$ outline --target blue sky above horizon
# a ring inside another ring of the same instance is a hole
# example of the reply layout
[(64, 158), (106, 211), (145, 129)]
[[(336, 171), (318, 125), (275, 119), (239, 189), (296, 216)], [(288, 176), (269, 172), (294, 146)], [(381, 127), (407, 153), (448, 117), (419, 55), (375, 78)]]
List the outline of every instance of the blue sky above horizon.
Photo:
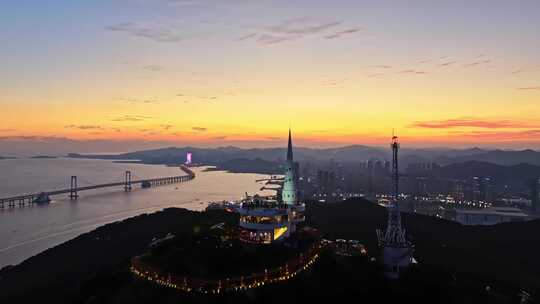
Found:
[(6, 1), (0, 3), (0, 67), (0, 102), (5, 118), (0, 124), (0, 142), (64, 139), (70, 141), (141, 142), (141, 147), (154, 143), (188, 144), (206, 146), (237, 144), (247, 146), (277, 146), (285, 138), (288, 125), (292, 122), (300, 143), (306, 146), (333, 146), (359, 143), (384, 145), (392, 128), (397, 128), (410, 146), (492, 146), (512, 148), (539, 148), (540, 122), (540, 54), (540, 1), (280, 1), (216, 0)]

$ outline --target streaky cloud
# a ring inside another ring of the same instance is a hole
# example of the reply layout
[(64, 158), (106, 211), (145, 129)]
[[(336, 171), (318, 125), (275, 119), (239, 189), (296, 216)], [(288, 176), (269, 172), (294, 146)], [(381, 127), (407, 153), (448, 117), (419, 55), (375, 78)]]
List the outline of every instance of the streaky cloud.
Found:
[(488, 64), (492, 62), (492, 60), (489, 59), (485, 60), (477, 61), (469, 63), (462, 65), (465, 67), (474, 67), (476, 66)]
[(257, 36), (257, 33), (252, 33), (245, 35), (237, 38), (237, 39), (234, 40), (238, 41), (242, 41), (247, 40), (253, 38)]
[(385, 69), (389, 69), (393, 67), (389, 65), (385, 65), (381, 64), (379, 65), (372, 65), (368, 67), (374, 68)]
[(265, 45), (269, 45), (281, 43), (281, 42), (294, 40), (296, 39), (292, 37), (282, 36), (277, 36), (269, 34), (261, 34), (257, 40), (260, 44)]
[(160, 65), (152, 64), (150, 65), (146, 65), (141, 68), (144, 70), (150, 72), (159, 72), (164, 70), (164, 67)]
[(520, 87), (516, 89), (520, 90), (540, 90), (540, 86), (533, 86), (529, 87)]
[(427, 74), (427, 72), (418, 70), (410, 69), (406, 69), (408, 70), (403, 70), (396, 73), (403, 74)]
[(273, 26), (268, 27), (269, 31), (282, 34), (293, 35), (302, 35), (318, 33), (327, 29), (337, 26), (341, 24), (341, 22), (336, 21), (321, 23), (317, 23), (310, 18), (304, 17), (305, 18), (292, 19)]
[(112, 119), (111, 120), (111, 121), (118, 122), (139, 122), (151, 119), (153, 118), (149, 116), (139, 115), (125, 115), (120, 117)]
[(143, 26), (136, 24), (132, 22), (124, 22), (113, 25), (106, 26), (107, 30), (115, 32), (123, 32), (135, 37), (144, 38), (149, 39), (155, 42), (178, 42), (183, 40), (183, 37), (169, 29), (165, 28), (152, 27), (148, 26)]
[(452, 134), (455, 136), (486, 140), (501, 141), (524, 140), (531, 141), (535, 141), (540, 135), (540, 129), (532, 129), (528, 130), (504, 131), (480, 131), (460, 132), (456, 132)]
[(127, 102), (133, 104), (154, 104), (159, 103), (159, 101), (155, 99), (144, 99), (126, 98), (119, 98), (118, 100), (125, 102)]
[(333, 39), (340, 38), (346, 35), (348, 35), (359, 32), (363, 30), (362, 28), (350, 28), (352, 29), (341, 30), (343, 31), (338, 31), (332, 34), (324, 36), (327, 39)]
[(475, 128), (502, 129), (521, 128), (535, 128), (540, 127), (540, 124), (531, 123), (518, 121), (506, 120), (488, 120), (469, 118), (461, 118), (457, 119), (438, 120), (426, 121), (417, 121), (412, 124), (411, 127), (434, 129), (462, 128), (464, 127)]
[(458, 62), (456, 61), (447, 61), (449, 62), (445, 62), (439, 65), (443, 67), (452, 65)]
[(101, 126), (97, 125), (81, 125), (69, 124), (71, 125), (67, 125), (63, 128), (70, 129), (88, 130), (103, 130), (105, 129)]
[(300, 18), (289, 19), (277, 24), (262, 27), (257, 31), (239, 37), (234, 40), (239, 41), (250, 40), (252, 39), (261, 45), (274, 45), (289, 41), (295, 41), (303, 38), (307, 36), (320, 35), (327, 39), (334, 39), (345, 35), (349, 35), (360, 31), (363, 29), (358, 27), (341, 30), (337, 30), (332, 33), (327, 33), (331, 30), (334, 29), (343, 23), (340, 21), (322, 21), (316, 20), (310, 17), (298, 17)]

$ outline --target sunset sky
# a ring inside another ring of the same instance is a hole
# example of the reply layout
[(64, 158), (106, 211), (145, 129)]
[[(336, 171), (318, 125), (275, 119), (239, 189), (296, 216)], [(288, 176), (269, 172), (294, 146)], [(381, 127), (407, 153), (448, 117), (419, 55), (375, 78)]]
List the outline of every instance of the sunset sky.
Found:
[(485, 146), (507, 148), (540, 148), (540, 1), (383, 1), (337, 0), (333, 1), (197, 0), (121, 0), (63, 1), (7, 0), (0, 3), (0, 108), (0, 153), (17, 147), (61, 146), (67, 149), (84, 149), (90, 152), (128, 150), (169, 145), (220, 146), (282, 146), (290, 124), (298, 145), (313, 147), (342, 146), (352, 144), (386, 145), (394, 127), (406, 145), (418, 147), (448, 146), (457, 147)]

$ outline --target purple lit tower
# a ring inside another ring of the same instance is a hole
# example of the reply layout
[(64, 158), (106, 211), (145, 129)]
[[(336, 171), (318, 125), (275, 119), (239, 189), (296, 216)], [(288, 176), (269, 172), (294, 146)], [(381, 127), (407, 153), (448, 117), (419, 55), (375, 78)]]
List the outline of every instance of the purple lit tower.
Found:
[(185, 164), (188, 165), (188, 166), (192, 164), (192, 153), (190, 152), (189, 151), (186, 155), (186, 160)]

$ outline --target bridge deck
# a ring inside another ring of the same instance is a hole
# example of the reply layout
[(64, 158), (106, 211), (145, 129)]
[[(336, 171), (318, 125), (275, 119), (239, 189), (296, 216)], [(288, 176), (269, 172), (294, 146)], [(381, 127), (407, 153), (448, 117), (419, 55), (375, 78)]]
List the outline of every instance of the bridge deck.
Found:
[[(132, 181), (127, 184), (132, 185), (142, 184), (146, 182), (155, 185), (168, 184), (188, 181), (194, 178), (195, 174), (189, 169), (183, 166), (179, 167), (187, 174), (178, 176), (163, 177), (150, 179), (144, 179)], [(46, 191), (38, 193), (27, 194), (10, 197), (0, 198), (0, 203), (9, 202), (32, 200), (43, 194), (49, 196), (71, 193), (73, 189), (69, 188), (65, 188), (67, 189), (62, 189), (50, 191)], [(94, 185), (74, 188), (76, 192), (104, 188), (112, 187), (125, 186), (127, 182), (123, 181), (121, 182), (117, 182)]]

